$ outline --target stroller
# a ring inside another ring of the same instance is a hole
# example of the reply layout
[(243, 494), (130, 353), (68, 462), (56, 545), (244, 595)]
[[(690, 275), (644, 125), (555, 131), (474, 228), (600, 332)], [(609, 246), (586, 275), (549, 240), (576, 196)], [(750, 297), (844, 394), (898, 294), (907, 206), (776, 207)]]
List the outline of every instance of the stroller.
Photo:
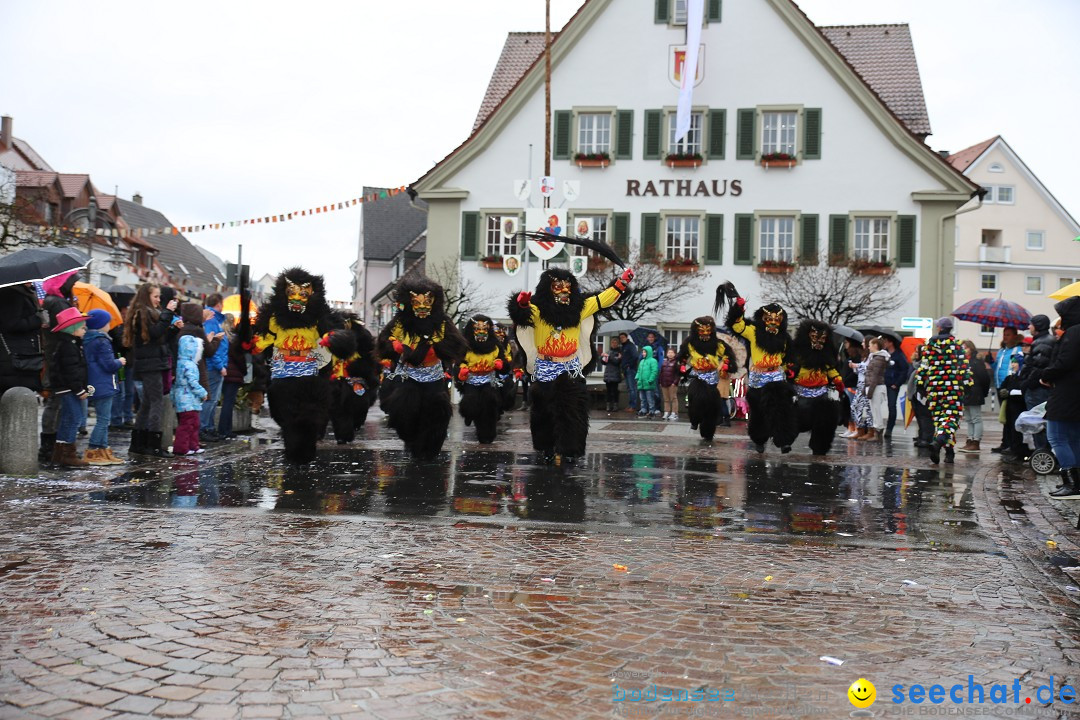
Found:
[[(1029, 446), (1035, 447), (1033, 436), (1038, 433), (1045, 431), (1046, 423), (1044, 416), (1046, 403), (1042, 403), (1027, 411), (1022, 412), (1017, 418), (1014, 425), (1016, 431), (1022, 433)], [(1029, 458), (1029, 465), (1038, 475), (1049, 475), (1055, 473), (1059, 468), (1058, 462), (1050, 448), (1036, 448)]]

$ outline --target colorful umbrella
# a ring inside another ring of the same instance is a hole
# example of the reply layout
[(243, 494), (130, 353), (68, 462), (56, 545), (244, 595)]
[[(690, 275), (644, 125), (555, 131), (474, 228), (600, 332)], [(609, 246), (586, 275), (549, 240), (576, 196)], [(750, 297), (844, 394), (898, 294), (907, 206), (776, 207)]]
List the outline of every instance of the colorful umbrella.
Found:
[(1062, 288), (1049, 295), (1050, 298), (1056, 300), (1064, 300), (1070, 297), (1080, 296), (1080, 280)]
[(84, 315), (94, 309), (101, 309), (109, 312), (112, 318), (108, 327), (109, 331), (124, 322), (120, 311), (111, 297), (107, 292), (96, 286), (81, 282), (75, 282), (73, 292), (79, 309)]
[(1011, 327), (1021, 329), (1025, 328), (1030, 324), (1031, 316), (1029, 312), (1017, 303), (998, 298), (980, 298), (968, 302), (955, 309), (951, 314), (958, 319), (992, 327)]
[[(232, 314), (235, 318), (239, 319), (241, 308), (241, 300), (240, 295), (235, 294), (226, 297), (223, 301), (223, 307), (222, 312), (228, 314)], [(249, 300), (249, 309), (252, 320), (257, 316), (257, 308), (255, 304)]]

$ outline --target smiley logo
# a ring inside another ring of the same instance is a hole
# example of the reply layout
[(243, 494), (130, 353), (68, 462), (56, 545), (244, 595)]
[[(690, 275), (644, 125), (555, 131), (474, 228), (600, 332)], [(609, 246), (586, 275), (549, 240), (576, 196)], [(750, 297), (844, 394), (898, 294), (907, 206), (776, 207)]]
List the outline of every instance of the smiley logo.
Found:
[(864, 709), (870, 707), (876, 701), (876, 689), (874, 685), (863, 677), (852, 683), (848, 690), (848, 697), (851, 704), (857, 708)]

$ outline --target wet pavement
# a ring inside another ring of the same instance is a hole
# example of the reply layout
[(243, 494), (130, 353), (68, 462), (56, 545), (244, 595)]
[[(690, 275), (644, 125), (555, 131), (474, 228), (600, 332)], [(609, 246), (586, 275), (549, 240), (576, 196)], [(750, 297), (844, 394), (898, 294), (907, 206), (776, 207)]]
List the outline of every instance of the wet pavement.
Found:
[[(853, 711), (846, 688), (861, 676), (878, 686), (874, 715), (983, 714), (993, 717), (1080, 717), (1076, 704), (1039, 702), (1039, 685), (1080, 687), (1080, 578), (1075, 503), (1049, 501), (1043, 490), (1053, 479), (998, 462), (988, 451), (935, 467), (900, 432), (886, 445), (840, 440), (826, 459), (812, 458), (803, 440), (790, 455), (752, 453), (739, 423), (703, 446), (687, 425), (595, 415), (586, 457), (571, 465), (540, 466), (530, 448), (526, 412), (508, 414), (495, 445), (483, 446), (456, 420), (439, 461), (413, 464), (375, 412), (352, 447), (324, 443), (314, 466), (285, 466), (269, 433), (215, 448), (202, 457), (147, 461), (129, 470), (99, 469), (0, 481), (0, 718), (214, 717), (653, 717), (662, 716), (845, 717)], [(1010, 685), (1008, 704), (893, 704), (893, 686), (968, 683)]]

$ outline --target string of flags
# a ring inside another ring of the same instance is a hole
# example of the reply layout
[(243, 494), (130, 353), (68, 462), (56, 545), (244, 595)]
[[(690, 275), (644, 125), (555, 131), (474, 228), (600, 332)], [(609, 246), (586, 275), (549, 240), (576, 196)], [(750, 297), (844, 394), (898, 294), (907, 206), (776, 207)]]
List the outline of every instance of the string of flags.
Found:
[[(128, 228), (98, 228), (94, 231), (97, 236), (118, 238), (129, 237), (146, 237), (156, 235), (173, 235), (218, 230), (227, 228), (261, 224), (268, 224), (291, 221), (298, 218), (318, 215), (344, 209), (364, 203), (368, 203), (395, 196), (406, 191), (405, 185), (384, 190), (348, 200), (296, 211), (233, 221), (175, 226)], [(38, 230), (43, 233), (58, 230), (79, 236), (89, 234), (89, 229), (64, 226), (49, 226), (41, 225)]]

